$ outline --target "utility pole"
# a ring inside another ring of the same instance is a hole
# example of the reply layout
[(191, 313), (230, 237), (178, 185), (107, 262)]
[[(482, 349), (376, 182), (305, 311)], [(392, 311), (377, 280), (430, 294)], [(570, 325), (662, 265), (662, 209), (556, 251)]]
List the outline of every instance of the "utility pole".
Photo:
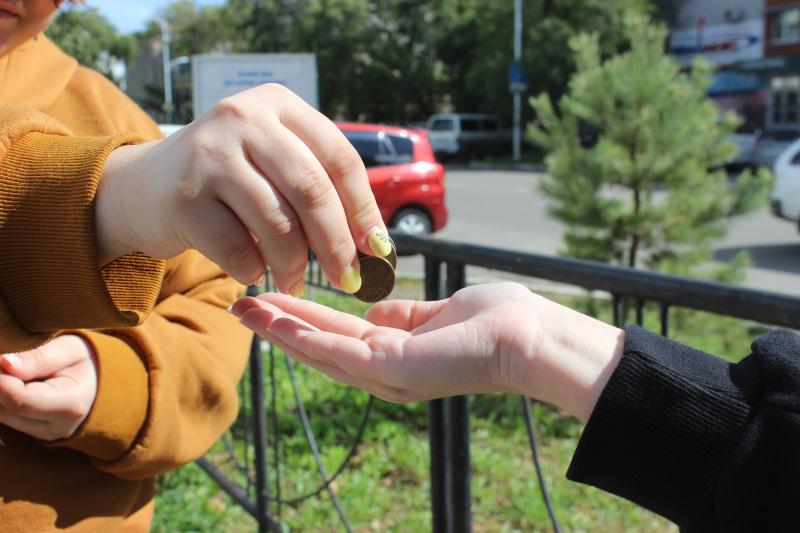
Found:
[(162, 54), (164, 85), (164, 100), (163, 109), (165, 113), (165, 124), (171, 124), (173, 120), (174, 105), (172, 99), (172, 90), (171, 75), (172, 67), (170, 59), (170, 48), (171, 32), (169, 24), (166, 20), (162, 19), (158, 20), (162, 35)]
[(527, 79), (523, 72), (521, 67), (522, 45), (522, 31), (523, 27), (522, 14), (522, 0), (514, 0), (514, 59), (510, 69), (510, 90), (513, 95), (514, 116), (513, 117), (513, 157), (514, 161), (519, 161), (521, 148), (521, 95), (527, 88)]

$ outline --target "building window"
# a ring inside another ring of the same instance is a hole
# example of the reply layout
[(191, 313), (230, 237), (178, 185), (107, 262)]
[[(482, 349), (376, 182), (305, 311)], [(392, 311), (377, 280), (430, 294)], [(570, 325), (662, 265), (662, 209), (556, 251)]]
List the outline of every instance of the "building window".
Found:
[(800, 76), (794, 76), (790, 77), (777, 77), (772, 79), (770, 88), (771, 98), (771, 121), (773, 125), (797, 125), (800, 120), (800, 116), (798, 113), (798, 93), (800, 93)]
[(770, 31), (771, 42), (776, 44), (793, 43), (800, 42), (800, 8), (793, 8), (772, 15)]

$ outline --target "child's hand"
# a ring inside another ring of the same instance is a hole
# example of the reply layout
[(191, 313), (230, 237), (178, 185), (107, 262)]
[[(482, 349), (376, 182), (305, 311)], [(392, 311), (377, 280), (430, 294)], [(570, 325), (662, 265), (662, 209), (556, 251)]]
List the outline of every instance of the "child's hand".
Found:
[(65, 335), (56, 338), (44, 345), (31, 351), (3, 355), (0, 359), (0, 423), (39, 439), (49, 441), (70, 437), (88, 416), (97, 392), (96, 359), (92, 349), (80, 336)]
[(386, 256), (390, 251), (386, 230), (358, 153), (333, 123), (286, 88), (269, 83), (223, 100), (193, 123), (161, 141), (117, 148), (106, 161), (97, 193), (96, 224), (98, 254), (101, 265), (128, 252), (140, 251), (162, 260), (191, 248), (198, 250), (242, 284), (253, 284), (269, 267), (281, 293), (300, 294), (309, 244), (316, 253), (323, 270), (333, 285), (352, 294), (360, 285), (356, 248), (369, 255)]

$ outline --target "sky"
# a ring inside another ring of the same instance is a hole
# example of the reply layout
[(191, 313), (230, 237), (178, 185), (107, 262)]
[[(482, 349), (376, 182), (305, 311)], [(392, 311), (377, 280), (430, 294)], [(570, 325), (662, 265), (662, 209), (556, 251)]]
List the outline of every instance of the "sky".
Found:
[[(85, 5), (91, 7), (97, 7), (100, 13), (105, 17), (124, 34), (145, 30), (145, 23), (153, 17), (157, 11), (168, 6), (172, 0), (135, 0), (131, 1), (119, 0), (86, 0)], [(198, 6), (224, 4), (224, 0), (194, 0)]]

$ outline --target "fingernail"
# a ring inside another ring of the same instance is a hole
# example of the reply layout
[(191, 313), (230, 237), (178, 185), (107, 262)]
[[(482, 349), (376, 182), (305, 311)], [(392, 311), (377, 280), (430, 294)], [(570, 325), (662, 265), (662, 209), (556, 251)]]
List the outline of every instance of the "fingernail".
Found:
[(9, 353), (11, 354), (6, 354), (1, 357), (7, 361), (12, 365), (10, 366), (14, 366), (16, 367), (22, 365), (22, 361), (23, 362), (21, 357), (14, 353)]
[(226, 310), (229, 314), (233, 314), (233, 312), (232, 307), (234, 306), (231, 306), (226, 309)]
[(384, 231), (378, 228), (371, 233), (368, 243), (371, 250), (375, 256), (382, 258), (388, 256), (391, 252), (391, 245), (387, 235)]
[(302, 279), (296, 283), (290, 288), (289, 293), (292, 297), (298, 298), (303, 295), (305, 289), (305, 285)]
[(262, 274), (258, 279), (253, 285), (258, 286), (263, 286), (266, 282), (266, 274)]
[(361, 279), (359, 274), (354, 267), (351, 265), (342, 273), (339, 280), (341, 288), (344, 291), (351, 294), (357, 292), (361, 286)]

